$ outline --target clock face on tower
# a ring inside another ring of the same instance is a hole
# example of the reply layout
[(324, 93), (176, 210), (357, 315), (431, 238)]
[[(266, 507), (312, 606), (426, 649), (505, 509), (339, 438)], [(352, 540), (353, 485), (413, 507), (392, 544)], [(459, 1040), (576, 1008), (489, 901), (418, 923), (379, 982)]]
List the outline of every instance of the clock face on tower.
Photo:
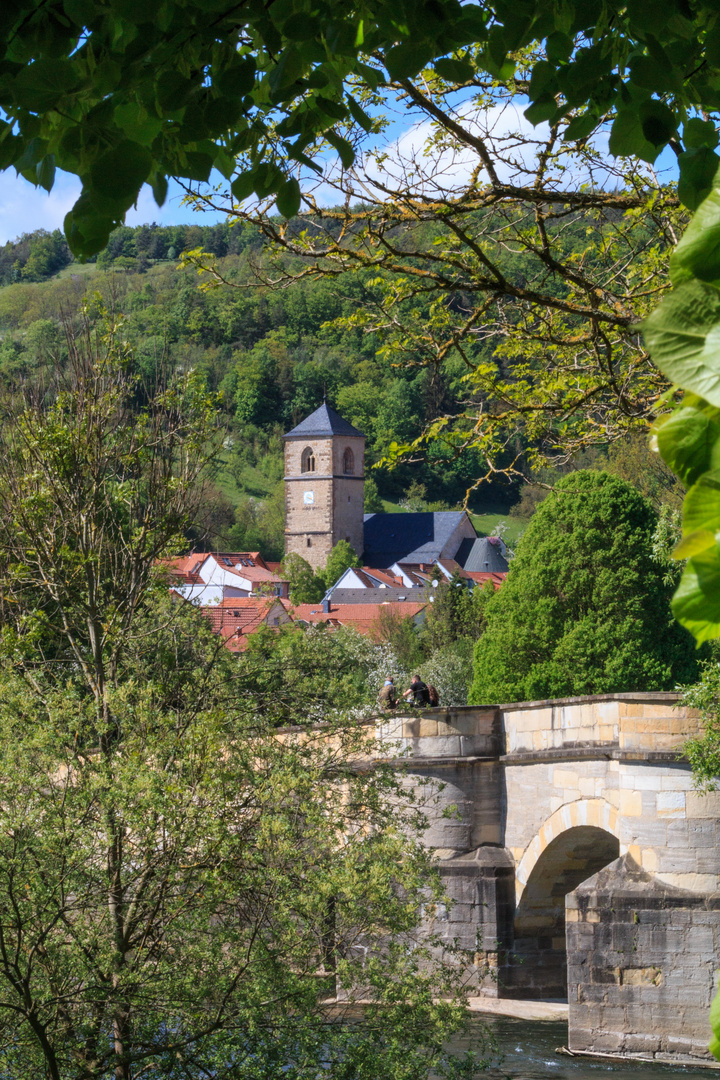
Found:
[(303, 500), (305, 505), (310, 505), (314, 504), (314, 491), (305, 491), (304, 493)]

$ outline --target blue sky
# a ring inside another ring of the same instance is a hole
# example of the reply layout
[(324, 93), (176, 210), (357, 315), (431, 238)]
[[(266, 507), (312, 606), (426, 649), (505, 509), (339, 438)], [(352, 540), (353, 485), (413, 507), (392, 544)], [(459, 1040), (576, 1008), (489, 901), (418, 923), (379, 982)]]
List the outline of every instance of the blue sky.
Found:
[[(57, 228), (63, 230), (63, 220), (80, 193), (80, 181), (72, 174), (57, 172), (53, 189), (49, 194), (43, 189), (34, 187), (11, 168), (0, 174), (0, 244), (15, 239), (23, 233), (42, 228), (51, 231)], [(126, 218), (128, 226), (155, 222), (166, 225), (188, 223), (208, 225), (224, 219), (222, 214), (198, 213), (186, 206), (181, 206), (182, 191), (178, 185), (171, 184), (165, 204), (162, 208), (157, 207), (149, 187), (143, 189), (136, 209), (131, 209)]]

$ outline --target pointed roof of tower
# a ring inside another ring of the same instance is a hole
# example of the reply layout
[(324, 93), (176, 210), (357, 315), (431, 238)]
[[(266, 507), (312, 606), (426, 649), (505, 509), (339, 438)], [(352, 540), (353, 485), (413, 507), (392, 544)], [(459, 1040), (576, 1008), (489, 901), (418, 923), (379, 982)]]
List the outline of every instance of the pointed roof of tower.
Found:
[(343, 418), (324, 401), (323, 404), (283, 437), (284, 439), (293, 438), (311, 438), (341, 436), (365, 437), (362, 433)]

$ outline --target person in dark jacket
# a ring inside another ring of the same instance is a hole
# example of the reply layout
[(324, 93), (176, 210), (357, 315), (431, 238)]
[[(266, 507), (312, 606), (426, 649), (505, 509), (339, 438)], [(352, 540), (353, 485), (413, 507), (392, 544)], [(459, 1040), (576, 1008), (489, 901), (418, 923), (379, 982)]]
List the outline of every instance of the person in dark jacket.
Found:
[(410, 699), (412, 696), (412, 703), (417, 706), (430, 706), (430, 698), (427, 685), (421, 679), (418, 674), (412, 676), (411, 686), (403, 693), (403, 698)]

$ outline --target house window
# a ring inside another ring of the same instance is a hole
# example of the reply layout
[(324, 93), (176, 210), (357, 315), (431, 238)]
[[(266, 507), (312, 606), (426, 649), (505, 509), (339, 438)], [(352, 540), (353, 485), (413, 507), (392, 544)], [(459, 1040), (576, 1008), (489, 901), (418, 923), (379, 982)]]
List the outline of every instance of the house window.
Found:
[(306, 540), (306, 545), (308, 548), (312, 546), (312, 542), (310, 537), (307, 537)]
[(354, 474), (354, 455), (352, 449), (348, 447), (345, 449), (343, 457), (343, 472), (346, 474)]
[(315, 472), (316, 466), (314, 452), (311, 447), (307, 447), (302, 451), (301, 460), (301, 473)]

